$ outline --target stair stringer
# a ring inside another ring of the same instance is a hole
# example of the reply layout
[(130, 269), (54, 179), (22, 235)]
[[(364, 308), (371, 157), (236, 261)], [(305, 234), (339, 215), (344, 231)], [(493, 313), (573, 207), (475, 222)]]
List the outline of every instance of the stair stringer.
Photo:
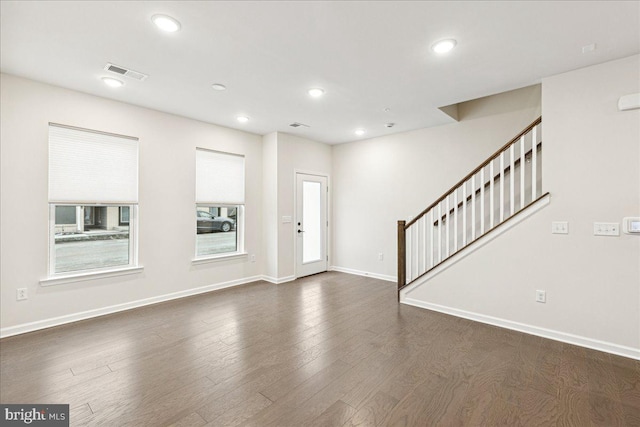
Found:
[(425, 284), (438, 275), (451, 267), (472, 253), (480, 249), (488, 243), (545, 207), (550, 203), (551, 194), (546, 193), (521, 211), (517, 213), (511, 218), (497, 226), (441, 263), (436, 266), (414, 281), (400, 290), (399, 297), (400, 303), (406, 303), (406, 300), (412, 292)]

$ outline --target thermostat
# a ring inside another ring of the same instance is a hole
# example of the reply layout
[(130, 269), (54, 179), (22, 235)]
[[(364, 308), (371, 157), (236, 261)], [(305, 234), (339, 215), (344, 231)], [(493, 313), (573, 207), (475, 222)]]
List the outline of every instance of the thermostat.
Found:
[(627, 217), (623, 218), (623, 232), (627, 234), (640, 234), (640, 217)]

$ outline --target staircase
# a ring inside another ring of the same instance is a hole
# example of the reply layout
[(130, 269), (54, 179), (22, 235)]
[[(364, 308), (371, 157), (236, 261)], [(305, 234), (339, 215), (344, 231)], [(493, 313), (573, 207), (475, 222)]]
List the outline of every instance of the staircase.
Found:
[(513, 218), (520, 217), (543, 199), (548, 198), (548, 193), (542, 193), (542, 117), (531, 124), (409, 222), (398, 220), (398, 299), (401, 289), (425, 280), (430, 273), (458, 259), (462, 255), (489, 240), (491, 235), (499, 234), (498, 230), (507, 228), (505, 224)]

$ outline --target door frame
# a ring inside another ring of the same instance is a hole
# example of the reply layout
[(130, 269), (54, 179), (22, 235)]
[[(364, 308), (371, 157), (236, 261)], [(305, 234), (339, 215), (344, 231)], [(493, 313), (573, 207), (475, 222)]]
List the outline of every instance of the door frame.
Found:
[(294, 252), (293, 263), (295, 279), (299, 278), (298, 267), (297, 263), (298, 257), (298, 250), (301, 250), (298, 246), (297, 230), (298, 214), (297, 177), (299, 174), (310, 175), (326, 178), (327, 182), (326, 204), (328, 227), (327, 225), (326, 241), (327, 271), (331, 271), (331, 237), (332, 217), (330, 190), (331, 192), (331, 181), (329, 173), (299, 169), (294, 169), (293, 174), (293, 222), (292, 235)]

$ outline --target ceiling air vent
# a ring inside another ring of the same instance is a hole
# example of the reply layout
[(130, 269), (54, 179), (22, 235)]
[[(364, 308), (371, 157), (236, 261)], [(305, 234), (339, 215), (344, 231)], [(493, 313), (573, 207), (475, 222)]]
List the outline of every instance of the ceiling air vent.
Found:
[(289, 124), (290, 127), (298, 128), (296, 127), (311, 127), (308, 125), (296, 122)]
[(135, 71), (119, 66), (110, 63), (106, 63), (108, 64), (104, 68), (105, 70), (127, 77), (140, 81), (144, 81), (148, 76), (148, 75)]

